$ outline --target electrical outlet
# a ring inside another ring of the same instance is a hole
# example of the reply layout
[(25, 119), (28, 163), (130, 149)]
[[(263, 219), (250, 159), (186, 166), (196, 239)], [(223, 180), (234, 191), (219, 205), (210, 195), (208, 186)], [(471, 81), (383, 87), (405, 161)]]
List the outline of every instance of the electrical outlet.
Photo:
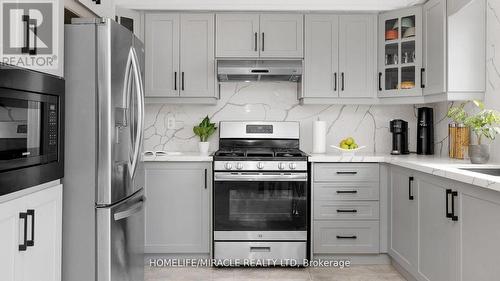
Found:
[(174, 130), (176, 127), (176, 122), (175, 117), (168, 117), (167, 120), (167, 129), (172, 130)]

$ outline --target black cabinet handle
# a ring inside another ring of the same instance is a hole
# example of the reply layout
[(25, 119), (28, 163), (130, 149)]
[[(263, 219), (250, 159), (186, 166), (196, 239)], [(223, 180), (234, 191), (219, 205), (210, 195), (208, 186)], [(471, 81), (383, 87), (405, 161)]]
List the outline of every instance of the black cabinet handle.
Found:
[(452, 196), (452, 190), (450, 189), (446, 189), (446, 218), (452, 218), (452, 212), (448, 211), (450, 210), (449, 205), (449, 199), (451, 194)]
[(412, 184), (414, 180), (414, 177), (409, 177), (408, 194), (409, 192), (409, 200), (414, 200), (413, 192), (412, 191)]
[(20, 252), (21, 251), (26, 251), (27, 249), (27, 213), (19, 213), (19, 216), (20, 220), (24, 220), (24, 231), (23, 240), (23, 244), (19, 244), (18, 248)]
[(425, 68), (421, 68), (420, 78), (421, 80), (421, 88), (425, 88), (424, 80), (424, 76)]
[(185, 76), (184, 72), (182, 72), (181, 75), (182, 75), (181, 90), (184, 91), (185, 87), (185, 78), (184, 80)]
[(337, 171), (336, 173), (339, 175), (355, 175), (358, 173), (355, 171)]
[(174, 90), (177, 90), (177, 72), (174, 72)]
[(256, 31), (254, 34), (254, 51), (257, 52), (258, 50), (257, 51), (258, 45), (258, 40), (257, 36), (258, 38), (258, 34)]
[(341, 236), (337, 235), (336, 238), (339, 239), (357, 239), (357, 236), (356, 235), (348, 236)]
[(357, 213), (357, 210), (355, 209), (348, 210), (342, 209), (337, 209), (337, 211), (336, 209), (337, 213)]
[(341, 81), (342, 79), (341, 84), (341, 91), (344, 91), (344, 72), (342, 72), (341, 75)]
[(34, 246), (35, 234), (35, 211), (36, 210), (31, 209), (27, 210), (27, 215), (26, 222), (28, 217), (31, 217), (31, 235), (30, 239), (26, 241), (26, 245), (29, 247), (30, 246)]
[(204, 177), (205, 183), (204, 188), (207, 189), (208, 183), (207, 182), (207, 177), (208, 179), (207, 175), (207, 171), (208, 172), (206, 168), (204, 171)]
[(454, 198), (459, 196), (457, 191), (454, 191), (450, 194), (452, 195), (451, 206), (452, 211), (452, 215), (451, 217), (452, 221), (458, 221), (458, 216), (459, 215), (455, 214), (455, 206), (454, 202), (455, 202)]
[(337, 91), (337, 74), (335, 71), (334, 76), (334, 91)]
[(378, 90), (381, 91), (382, 91), (381, 82), (382, 72), (379, 72), (378, 75)]
[(101, 4), (101, 0), (95, 0), (95, 2), (98, 6), (99, 5)]
[(263, 31), (262, 34), (262, 49), (260, 50), (264, 51), (265, 49), (265, 35)]
[(357, 190), (339, 190), (335, 192), (338, 194), (357, 194)]

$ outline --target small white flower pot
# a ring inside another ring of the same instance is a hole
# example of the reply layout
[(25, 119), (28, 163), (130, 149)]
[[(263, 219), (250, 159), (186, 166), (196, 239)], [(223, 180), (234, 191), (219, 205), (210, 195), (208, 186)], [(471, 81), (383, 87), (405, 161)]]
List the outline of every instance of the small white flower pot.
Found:
[(204, 155), (208, 155), (209, 147), (209, 142), (199, 142), (198, 145), (200, 154)]

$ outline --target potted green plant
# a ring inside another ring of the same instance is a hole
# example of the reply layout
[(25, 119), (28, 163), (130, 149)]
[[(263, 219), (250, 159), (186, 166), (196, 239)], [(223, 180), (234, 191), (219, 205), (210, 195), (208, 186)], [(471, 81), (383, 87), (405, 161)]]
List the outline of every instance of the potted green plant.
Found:
[[(483, 164), (488, 162), (490, 157), (490, 144), (500, 132), (500, 114), (497, 110), (485, 109), (483, 102), (474, 100), (472, 103), (475, 105), (476, 109), (474, 113), (470, 113), (465, 110), (465, 106), (470, 102), (465, 102), (457, 106), (450, 107), (448, 111), (447, 116), (457, 123), (462, 124), (469, 128), (476, 135), (475, 142), (469, 145), (469, 155), (470, 159), (473, 164)], [(484, 143), (486, 138), (490, 143)]]
[(200, 154), (208, 155), (209, 145), (208, 138), (215, 132), (217, 128), (214, 123), (210, 123), (210, 119), (207, 115), (201, 122), (198, 126), (194, 126), (193, 128), (193, 132), (200, 138), (200, 142), (198, 143), (199, 147)]

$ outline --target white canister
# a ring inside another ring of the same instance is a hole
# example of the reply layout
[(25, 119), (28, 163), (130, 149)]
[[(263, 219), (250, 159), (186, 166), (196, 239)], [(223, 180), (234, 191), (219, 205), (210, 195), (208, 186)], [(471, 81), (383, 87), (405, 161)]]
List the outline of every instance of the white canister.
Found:
[(312, 152), (315, 153), (325, 153), (326, 151), (326, 122), (324, 121), (316, 120), (318, 121), (313, 121), (313, 148)]

